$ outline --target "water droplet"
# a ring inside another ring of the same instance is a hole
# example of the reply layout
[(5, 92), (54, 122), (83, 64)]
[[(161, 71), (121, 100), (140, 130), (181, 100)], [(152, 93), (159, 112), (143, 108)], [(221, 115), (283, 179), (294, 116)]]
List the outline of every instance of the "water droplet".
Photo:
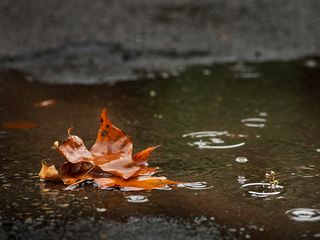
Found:
[(302, 222), (312, 222), (319, 221), (320, 219), (320, 209), (302, 208), (294, 208), (296, 209), (291, 209), (285, 212), (285, 214), (289, 216), (290, 219), (295, 221)]
[(190, 182), (192, 183), (188, 183), (178, 184), (178, 187), (184, 187), (188, 189), (195, 190), (203, 190), (208, 189), (210, 188), (206, 182)]
[(126, 197), (128, 202), (140, 203), (147, 202), (149, 201), (147, 197), (142, 195), (131, 195)]
[(108, 210), (104, 208), (96, 208), (96, 211), (99, 212), (106, 212)]
[(246, 189), (251, 196), (254, 197), (263, 198), (272, 196), (280, 194), (283, 190), (283, 186), (277, 185), (272, 185), (269, 183), (248, 183), (242, 185), (242, 188)]
[(234, 160), (239, 163), (244, 163), (248, 162), (248, 159), (244, 157), (238, 157)]
[(247, 136), (239, 134), (238, 135), (234, 134), (231, 134), (226, 131), (204, 131), (200, 132), (196, 132), (185, 134), (181, 137), (185, 138), (189, 137), (187, 138), (199, 139), (195, 141), (187, 143), (188, 145), (197, 147), (200, 149), (226, 149), (239, 147), (245, 145), (245, 142), (240, 142), (240, 144), (238, 139), (246, 137)]

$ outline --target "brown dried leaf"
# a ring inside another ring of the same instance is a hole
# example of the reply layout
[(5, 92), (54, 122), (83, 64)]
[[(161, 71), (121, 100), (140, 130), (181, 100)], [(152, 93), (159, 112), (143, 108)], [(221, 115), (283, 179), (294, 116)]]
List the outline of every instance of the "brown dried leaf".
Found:
[(158, 189), (165, 189), (169, 187), (171, 186), (169, 185), (175, 186), (180, 183), (179, 182), (171, 181), (164, 177), (147, 177), (139, 176), (141, 177), (137, 177), (129, 179), (125, 179), (117, 177), (101, 178), (97, 178), (94, 180), (98, 187), (102, 189), (107, 188), (119, 188), (120, 190), (127, 191), (151, 190)]
[(147, 167), (147, 159), (152, 151), (159, 146), (150, 147), (132, 156), (132, 143), (130, 138), (120, 129), (114, 126), (108, 118), (106, 109), (103, 109), (101, 115), (101, 123), (95, 144), (94, 144), (89, 152), (82, 139), (77, 136), (71, 134), (72, 128), (68, 128), (68, 137), (60, 147), (56, 142), (56, 147), (61, 154), (69, 161), (63, 164), (60, 169), (60, 175), (64, 183), (70, 185), (75, 185), (86, 180), (94, 180), (100, 188), (119, 188), (123, 190), (144, 190), (161, 189), (166, 188), (170, 185), (177, 185), (178, 182), (169, 180), (164, 177), (151, 177), (157, 170), (157, 168)]
[(55, 166), (53, 165), (48, 164), (45, 160), (42, 160), (42, 167), (39, 173), (39, 176), (41, 179), (53, 181), (60, 181), (62, 180)]
[(71, 130), (72, 132), (73, 128), (69, 128), (68, 131), (68, 138), (64, 141), (62, 145), (57, 148), (60, 153), (70, 162), (73, 163), (86, 162), (93, 163), (93, 157), (84, 144), (83, 140), (77, 136), (75, 135), (71, 135)]

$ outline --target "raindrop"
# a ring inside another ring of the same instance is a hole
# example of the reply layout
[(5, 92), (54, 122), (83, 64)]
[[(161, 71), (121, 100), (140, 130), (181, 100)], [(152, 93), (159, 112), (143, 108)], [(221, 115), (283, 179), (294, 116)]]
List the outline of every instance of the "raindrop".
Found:
[(302, 222), (312, 222), (319, 221), (320, 219), (320, 209), (302, 208), (294, 208), (296, 209), (291, 209), (285, 212), (285, 214), (289, 216), (290, 219), (295, 221)]
[(253, 197), (264, 198), (280, 194), (282, 192), (283, 188), (283, 186), (277, 185), (272, 185), (269, 183), (248, 183), (242, 185), (242, 188), (246, 189), (251, 196)]
[(128, 202), (139, 203), (147, 202), (149, 201), (147, 197), (142, 195), (131, 195), (126, 197)]
[(239, 163), (244, 163), (248, 162), (248, 159), (244, 157), (238, 157), (234, 160)]
[(210, 188), (206, 182), (190, 182), (192, 183), (188, 183), (178, 184), (178, 187), (184, 187), (188, 189), (195, 190), (203, 190), (208, 189)]

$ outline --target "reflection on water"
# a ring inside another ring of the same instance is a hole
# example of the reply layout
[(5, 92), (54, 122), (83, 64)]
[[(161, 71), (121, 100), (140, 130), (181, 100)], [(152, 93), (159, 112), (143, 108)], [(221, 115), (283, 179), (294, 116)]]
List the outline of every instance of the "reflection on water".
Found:
[[(132, 216), (165, 216), (169, 218), (214, 218), (223, 228), (222, 232), (229, 232), (228, 229), (237, 229), (234, 233), (240, 240), (247, 234), (256, 239), (291, 239), (306, 234), (307, 238), (319, 233), (319, 220), (304, 224), (290, 220), (291, 212), (285, 213), (289, 209), (299, 206), (311, 209), (320, 209), (319, 161), (320, 103), (320, 71), (318, 61), (314, 60), (317, 64), (313, 67), (307, 66), (304, 61), (251, 64), (229, 64), (203, 68), (194, 67), (172, 78), (173, 74), (163, 74), (162, 78), (152, 81), (146, 80), (98, 86), (69, 86), (47, 85), (24, 81), (28, 76), (15, 72), (0, 72), (0, 103), (0, 126), (6, 122), (34, 122), (38, 128), (28, 129), (0, 129), (0, 154), (1, 222), (17, 220), (47, 225), (59, 219), (61, 227), (66, 219), (90, 219), (94, 222), (104, 222), (113, 219), (120, 222)], [(189, 182), (180, 188), (168, 188), (163, 191), (139, 192), (104, 191), (85, 184), (71, 191), (63, 191), (65, 185), (39, 181), (38, 175), (41, 159), (48, 158), (57, 166), (64, 161), (50, 148), (53, 142), (65, 139), (65, 130), (73, 125), (77, 134), (88, 137), (83, 140), (90, 145), (94, 142), (99, 124), (97, 117), (104, 106), (112, 113), (112, 120), (132, 138), (136, 149), (140, 150), (153, 145), (162, 145), (150, 156), (149, 167), (160, 166), (160, 175), (181, 182)], [(279, 173), (279, 188), (271, 189), (268, 183), (261, 182), (261, 176), (272, 169)], [(43, 108), (35, 107), (34, 103), (45, 99), (54, 99), (56, 104)], [(313, 215), (298, 212), (299, 218), (314, 219)], [(132, 197), (134, 201), (149, 201), (139, 204), (129, 202)]]

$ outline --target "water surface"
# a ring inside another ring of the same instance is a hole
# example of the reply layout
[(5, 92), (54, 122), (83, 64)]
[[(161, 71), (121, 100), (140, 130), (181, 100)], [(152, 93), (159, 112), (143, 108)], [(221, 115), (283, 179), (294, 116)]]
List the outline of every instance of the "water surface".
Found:
[[(33, 232), (53, 224), (52, 230), (64, 228), (65, 223), (87, 221), (94, 223), (116, 221), (112, 226), (132, 225), (132, 218), (151, 219), (163, 218), (167, 221), (187, 221), (193, 230), (190, 236), (201, 234), (199, 228), (214, 229), (210, 235), (222, 238), (312, 238), (320, 235), (319, 212), (320, 206), (320, 161), (320, 107), (320, 69), (316, 66), (311, 67), (303, 60), (291, 62), (277, 62), (254, 64), (231, 64), (208, 67), (193, 67), (174, 76), (160, 74), (156, 80), (143, 80), (118, 83), (112, 86), (107, 85), (79, 86), (48, 85), (30, 81), (30, 75), (11, 70), (2, 70), (0, 74), (1, 94), (0, 125), (9, 122), (33, 122), (37, 127), (28, 129), (10, 129), (2, 127), (0, 131), (0, 154), (1, 210), (2, 234), (21, 234), (21, 228), (28, 237), (32, 231), (27, 226), (33, 226)], [(42, 182), (38, 180), (41, 159), (48, 158), (56, 164), (64, 161), (51, 147), (54, 141), (66, 139), (66, 128), (73, 126), (75, 134), (80, 136), (89, 148), (94, 142), (99, 124), (99, 111), (106, 106), (114, 123), (132, 137), (135, 151), (154, 145), (161, 145), (150, 158), (150, 166), (160, 166), (161, 174), (173, 180), (196, 183), (186, 188), (179, 188), (168, 191), (128, 192), (98, 190), (89, 186), (67, 192), (62, 184)], [(275, 170), (277, 179), (282, 187), (280, 193), (261, 198), (250, 194), (243, 184), (265, 182), (265, 171)], [(48, 99), (55, 99), (55, 104), (45, 107), (37, 107), (33, 104)], [(236, 161), (239, 156), (248, 160), (241, 162)], [(299, 214), (305, 219), (311, 219), (315, 221), (301, 221)], [(306, 208), (310, 213), (300, 212)], [(159, 225), (166, 226), (163, 222), (159, 220)], [(205, 238), (209, 235), (198, 235)]]

